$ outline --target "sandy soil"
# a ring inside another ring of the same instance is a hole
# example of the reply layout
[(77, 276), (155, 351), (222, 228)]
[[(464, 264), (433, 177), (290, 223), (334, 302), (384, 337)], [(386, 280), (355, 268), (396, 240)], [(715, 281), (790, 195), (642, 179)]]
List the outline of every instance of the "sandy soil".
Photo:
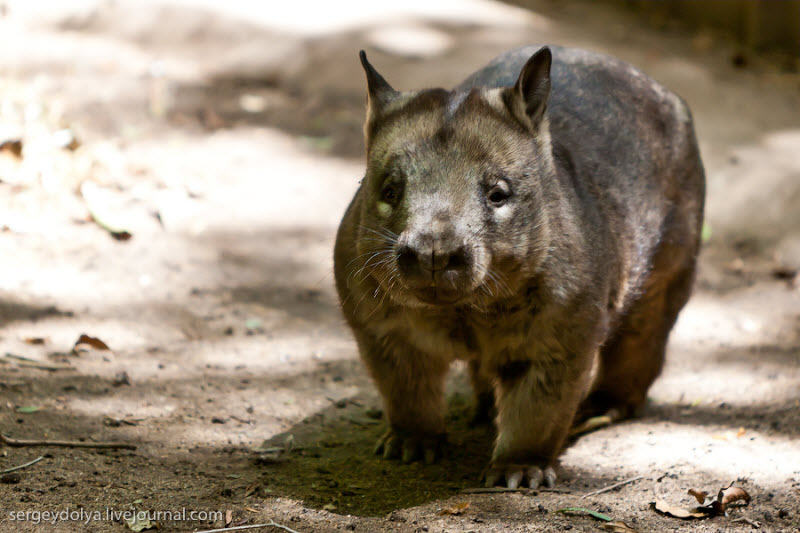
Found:
[[(559, 508), (580, 506), (604, 513), (640, 531), (751, 531), (800, 532), (800, 291), (788, 281), (800, 264), (800, 77), (753, 57), (740, 69), (730, 63), (737, 50), (714, 35), (642, 28), (626, 14), (582, 2), (528, 1), (523, 8), (484, 0), (406, 1), (403, 7), (378, 7), (379, 2), (288, 2), (268, 8), (243, 0), (0, 1), (0, 141), (22, 139), (21, 159), (7, 145), (0, 157), (0, 430), (13, 437), (135, 443), (136, 451), (1, 447), (0, 470), (46, 457), (0, 482), (0, 531), (129, 531), (129, 526), (106, 513), (130, 510), (207, 513), (187, 520), (158, 517), (164, 531), (192, 531), (275, 522), (299, 532), (358, 531), (596, 531), (601, 523), (587, 516), (552, 513)], [(441, 464), (430, 467), (383, 462), (370, 453), (381, 427), (380, 402), (359, 361), (333, 294), (331, 253), (335, 229), (363, 171), (361, 132), (365, 86), (356, 53), (361, 48), (396, 87), (451, 86), (500, 51), (531, 42), (550, 42), (604, 51), (632, 62), (685, 97), (693, 109), (709, 179), (708, 216), (711, 234), (703, 253), (696, 292), (673, 334), (667, 366), (642, 417), (580, 438), (563, 455), (561, 493), (463, 494), (459, 490), (476, 486), (493, 436), (468, 427), (469, 391), (461, 368), (451, 379), (451, 452)], [(722, 517), (693, 522), (662, 516), (649, 508), (656, 498), (691, 507), (690, 487), (713, 493), (732, 482), (748, 491), (753, 502)], [(82, 510), (93, 519), (36, 524), (36, 513)], [(102, 339), (112, 350), (72, 346), (83, 333)], [(607, 493), (581, 498), (587, 493), (638, 475), (643, 478)], [(133, 237), (115, 241), (89, 214)], [(440, 512), (468, 502), (460, 515)]]

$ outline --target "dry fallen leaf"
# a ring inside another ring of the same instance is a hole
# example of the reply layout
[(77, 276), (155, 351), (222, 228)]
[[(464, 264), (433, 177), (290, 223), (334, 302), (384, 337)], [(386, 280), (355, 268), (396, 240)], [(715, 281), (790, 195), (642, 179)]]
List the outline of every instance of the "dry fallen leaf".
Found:
[(73, 351), (76, 351), (80, 345), (87, 345), (95, 349), (102, 350), (110, 350), (110, 347), (108, 345), (98, 338), (90, 336), (86, 334), (81, 334), (79, 338), (75, 343), (73, 347)]
[(0, 152), (4, 152), (9, 154), (13, 156), (18, 159), (22, 159), (22, 155), (23, 145), (21, 139), (13, 139), (1, 142), (0, 143)]
[(744, 427), (740, 427), (737, 433), (737, 438), (740, 438), (746, 434), (746, 430)]
[(707, 497), (707, 492), (694, 489), (689, 489), (688, 494), (694, 496), (701, 505), (705, 504), (705, 501)]
[[(128, 241), (132, 236), (130, 232), (118, 226), (117, 216), (114, 210), (108, 206), (110, 200), (108, 191), (87, 180), (80, 187), (81, 194), (84, 199), (90, 217), (98, 226), (107, 231), (112, 238), (119, 241)], [(109, 220), (115, 220), (113, 223)]]
[(130, 529), (135, 532), (139, 532), (147, 530), (160, 528), (159, 524), (150, 520), (146, 512), (138, 512), (133, 509), (132, 516), (125, 523), (128, 527)]
[(41, 337), (28, 337), (24, 338), (24, 340), (27, 344), (36, 345), (41, 345), (45, 344), (46, 340), (45, 338)]
[(698, 508), (688, 509), (672, 505), (663, 500), (658, 500), (650, 505), (651, 507), (660, 513), (677, 518), (686, 519), (701, 519), (709, 517), (709, 513), (705, 512)]
[(66, 149), (70, 151), (76, 151), (81, 145), (73, 131), (68, 128), (64, 129), (60, 130), (53, 133), (52, 138), (54, 144), (60, 148)]
[(773, 268), (772, 273), (773, 277), (777, 279), (791, 281), (800, 271), (796, 269), (783, 266)]
[(463, 502), (465, 503), (460, 503), (448, 508), (444, 509), (439, 512), (439, 515), (443, 516), (446, 515), (460, 515), (470, 506), (470, 502)]
[(717, 500), (724, 506), (740, 501), (745, 501), (745, 504), (749, 504), (751, 499), (749, 495), (744, 489), (737, 487), (730, 486), (720, 490)]
[(661, 513), (678, 518), (685, 519), (697, 518), (698, 519), (727, 515), (727, 505), (737, 502), (744, 501), (746, 505), (750, 503), (751, 498), (745, 490), (738, 487), (733, 487), (732, 483), (726, 487), (723, 487), (718, 493), (716, 499), (709, 500), (706, 492), (695, 489), (691, 489), (687, 492), (693, 496), (701, 503), (701, 507), (687, 509), (672, 505), (662, 500), (651, 503), (651, 508)]
[(614, 533), (638, 533), (638, 530), (632, 528), (625, 523), (621, 521), (612, 521), (614, 522), (603, 523), (600, 527), (605, 530), (611, 531)]

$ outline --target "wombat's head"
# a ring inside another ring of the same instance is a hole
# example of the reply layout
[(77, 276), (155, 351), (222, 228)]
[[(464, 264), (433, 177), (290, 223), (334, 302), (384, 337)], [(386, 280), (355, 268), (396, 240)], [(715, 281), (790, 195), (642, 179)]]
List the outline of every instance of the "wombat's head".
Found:
[(543, 191), (547, 181), (553, 179), (553, 165), (545, 110), (550, 92), (551, 50), (542, 48), (525, 64), (514, 87), (450, 92), (440, 89), (405, 92), (395, 91), (360, 52), (368, 83), (368, 105), (366, 125), (367, 165), (356, 244), (361, 271), (375, 277), (393, 300), (404, 305), (481, 305), (514, 293), (518, 285), (537, 268), (547, 251), (548, 227)]

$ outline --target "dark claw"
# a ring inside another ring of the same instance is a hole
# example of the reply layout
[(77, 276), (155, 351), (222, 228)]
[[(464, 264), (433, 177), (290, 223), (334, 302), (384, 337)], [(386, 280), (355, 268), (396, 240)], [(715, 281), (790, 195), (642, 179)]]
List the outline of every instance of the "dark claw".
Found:
[(381, 455), (386, 459), (393, 459), (398, 458), (404, 463), (409, 463), (422, 458), (426, 464), (433, 464), (441, 456), (446, 439), (444, 434), (426, 437), (398, 433), (396, 429), (389, 429), (377, 442), (374, 450), (377, 455)]
[(374, 448), (374, 454), (378, 455), (382, 455), (384, 450), (385, 444), (391, 432), (387, 432), (379, 438)]
[(399, 438), (393, 434), (388, 437), (384, 447), (384, 451), (383, 455), (384, 459), (392, 459), (398, 457), (400, 453), (401, 442)]
[(415, 460), (417, 456), (417, 441), (414, 439), (407, 439), (403, 441), (402, 448), (402, 462), (408, 464)]

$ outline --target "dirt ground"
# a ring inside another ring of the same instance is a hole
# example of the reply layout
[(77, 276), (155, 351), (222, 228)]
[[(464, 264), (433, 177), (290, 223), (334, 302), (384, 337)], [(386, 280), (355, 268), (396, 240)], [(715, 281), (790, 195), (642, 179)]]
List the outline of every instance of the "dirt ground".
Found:
[[(800, 290), (795, 276), (800, 261), (800, 78), (782, 62), (743, 55), (716, 34), (683, 32), (664, 21), (657, 30), (613, 9), (584, 2), (526, 1), (511, 5), (486, 0), (408, 1), (391, 8), (374, 1), (257, 3), (244, 0), (85, 0), (68, 2), (0, 1), (0, 141), (22, 140), (20, 157), (9, 143), (0, 152), (0, 431), (14, 438), (125, 442), (136, 450), (0, 447), (0, 470), (45, 457), (0, 482), (0, 531), (112, 532), (135, 529), (113, 514), (131, 510), (199, 515), (155, 517), (163, 531), (192, 531), (276, 522), (257, 531), (473, 532), (598, 531), (602, 523), (586, 515), (552, 513), (568, 506), (600, 511), (640, 531), (800, 531)], [(672, 337), (667, 364), (642, 417), (580, 438), (562, 456), (560, 492), (465, 494), (460, 490), (477, 486), (493, 435), (467, 425), (471, 399), (462, 368), (452, 373), (450, 453), (434, 467), (383, 461), (370, 453), (382, 427), (380, 403), (338, 309), (331, 272), (333, 238), (339, 220), (362, 175), (364, 80), (357, 57), (360, 47), (398, 89), (453, 85), (501, 51), (531, 42), (549, 42), (604, 51), (628, 60), (685, 97), (693, 110), (709, 180), (706, 238), (696, 290)], [(659, 499), (690, 508), (692, 487), (713, 493), (732, 482), (748, 491), (753, 501), (723, 517), (691, 521), (659, 515), (649, 505)], [(73, 346), (82, 333), (99, 338), (112, 349)], [(582, 498), (585, 494), (636, 476), (643, 477), (609, 492)], [(129, 235), (116, 240), (92, 218)]]

